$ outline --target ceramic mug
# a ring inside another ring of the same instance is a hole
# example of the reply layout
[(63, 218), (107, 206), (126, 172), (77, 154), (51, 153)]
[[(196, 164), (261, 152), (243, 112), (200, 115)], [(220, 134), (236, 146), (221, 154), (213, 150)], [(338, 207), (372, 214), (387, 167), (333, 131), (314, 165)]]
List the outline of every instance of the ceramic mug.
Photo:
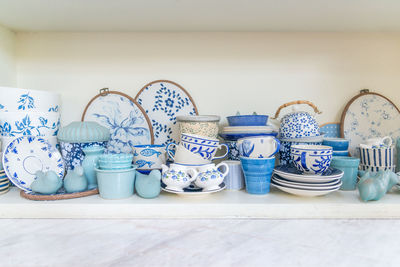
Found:
[(384, 136), (386, 137), (378, 138), (374, 138), (368, 139), (363, 143), (365, 144), (360, 144), (360, 147), (363, 148), (374, 148), (389, 147), (391, 146), (393, 142), (391, 137), (389, 136)]
[(224, 181), (226, 185), (226, 189), (231, 190), (241, 190), (244, 186), (244, 176), (240, 161), (238, 160), (229, 160), (227, 161), (223, 161), (223, 163), (227, 164), (229, 167), (229, 171), (225, 178), (224, 177)]
[[(195, 181), (195, 185), (201, 188), (203, 188), (203, 191), (207, 191), (219, 189), (219, 186), (224, 180), (229, 171), (229, 166), (225, 163), (221, 163), (217, 165), (213, 164), (209, 164), (199, 167), (198, 168), (199, 173)], [(222, 173), (219, 169), (223, 166), (224, 170)]]
[[(176, 163), (190, 165), (208, 164), (212, 162), (211, 161), (203, 158), (196, 154), (191, 152), (181, 145), (182, 144), (176, 145), (175, 143), (171, 143), (167, 145), (166, 150), (170, 158)], [(172, 149), (172, 147), (175, 147), (175, 150)]]
[(134, 164), (138, 165), (138, 169), (143, 170), (157, 169), (161, 169), (161, 165), (166, 163), (166, 151), (164, 145), (137, 145), (133, 147), (133, 160)]
[(385, 167), (389, 167), (394, 165), (394, 147), (382, 148), (362, 148), (361, 145), (359, 149), (360, 151), (360, 163), (364, 165), (372, 166)]
[[(217, 159), (222, 159), (228, 154), (229, 150), (228, 146), (225, 144), (219, 144), (219, 140), (202, 136), (191, 134), (181, 133), (181, 140), (180, 144), (184, 146), (188, 150), (193, 153), (198, 155), (204, 159), (211, 161)], [(227, 148), (223, 156), (214, 157), (217, 151), (223, 147)]]
[(344, 173), (341, 179), (342, 183), (341, 187), (339, 188), (342, 190), (355, 190), (356, 188), (357, 183), (359, 162), (360, 162), (359, 158), (349, 157), (333, 157), (332, 159), (331, 166), (338, 169), (342, 170)]
[(240, 156), (244, 157), (255, 158), (270, 158), (278, 152), (280, 148), (280, 144), (279, 140), (271, 136), (256, 136), (254, 137), (250, 137), (242, 138), (237, 141), (237, 145), (239, 149)]

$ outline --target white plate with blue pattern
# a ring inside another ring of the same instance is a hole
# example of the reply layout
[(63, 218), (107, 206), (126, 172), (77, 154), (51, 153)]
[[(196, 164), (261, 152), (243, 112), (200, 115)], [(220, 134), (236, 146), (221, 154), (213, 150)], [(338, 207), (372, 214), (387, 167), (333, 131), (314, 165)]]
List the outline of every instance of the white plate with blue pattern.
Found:
[(147, 115), (140, 105), (129, 96), (120, 92), (104, 90), (102, 91), (90, 101), (82, 117), (82, 121), (94, 121), (109, 129), (111, 134), (111, 138), (107, 147), (107, 152), (114, 153), (132, 153), (132, 149), (134, 145), (140, 145), (153, 144), (153, 133), (150, 121)]
[(140, 90), (135, 99), (144, 109), (151, 121), (154, 135), (154, 143), (167, 145), (168, 143), (175, 142), (175, 143), (179, 142), (179, 136), (180, 132), (176, 118), (177, 116), (194, 115), (198, 115), (197, 109), (195, 104), (191, 97), (186, 90), (179, 85), (171, 81), (163, 80), (157, 80), (159, 81), (154, 81), (146, 85)]
[(57, 149), (44, 139), (38, 137), (28, 136), (23, 136), (16, 139), (9, 144), (4, 152), (2, 161), (6, 174), (14, 185), (27, 192), (31, 192), (31, 184), (35, 179), (35, 174), (37, 171), (41, 171), (45, 172), (50, 170), (56, 172), (62, 180), (64, 176), (64, 163), (61, 154)]
[(305, 174), (298, 170), (296, 167), (287, 165), (280, 165), (275, 167), (274, 172), (276, 174), (283, 178), (293, 182), (302, 182), (315, 183), (330, 182), (334, 180), (339, 179), (343, 176), (344, 172), (341, 170), (335, 168), (329, 167), (325, 173), (321, 175)]

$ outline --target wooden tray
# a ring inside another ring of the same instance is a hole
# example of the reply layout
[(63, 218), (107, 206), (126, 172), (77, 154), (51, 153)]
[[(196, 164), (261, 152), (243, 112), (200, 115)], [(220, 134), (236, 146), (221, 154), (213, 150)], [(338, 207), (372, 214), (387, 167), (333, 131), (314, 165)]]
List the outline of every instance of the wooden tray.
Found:
[(79, 198), (88, 196), (95, 195), (99, 193), (99, 192), (98, 188), (90, 190), (81, 192), (73, 193), (61, 193), (50, 195), (42, 195), (33, 193), (29, 193), (22, 190), (20, 192), (20, 196), (27, 199), (32, 200), (38, 201), (59, 200), (71, 199), (75, 198)]

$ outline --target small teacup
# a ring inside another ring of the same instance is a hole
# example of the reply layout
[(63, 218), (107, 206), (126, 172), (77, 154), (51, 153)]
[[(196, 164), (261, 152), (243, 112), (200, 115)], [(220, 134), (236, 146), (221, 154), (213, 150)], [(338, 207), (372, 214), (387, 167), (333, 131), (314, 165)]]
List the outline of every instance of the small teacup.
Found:
[(378, 138), (372, 138), (368, 139), (362, 144), (360, 144), (360, 147), (363, 148), (376, 148), (389, 147), (392, 145), (393, 141), (391, 137), (389, 136), (384, 136), (386, 137)]
[[(208, 164), (197, 168), (199, 172), (199, 173), (195, 181), (195, 185), (201, 188), (203, 188), (203, 191), (207, 191), (219, 189), (219, 186), (224, 180), (229, 171), (229, 166), (225, 163), (221, 163), (217, 165), (213, 164)], [(223, 166), (225, 170), (222, 172), (218, 170)]]
[(279, 150), (280, 144), (279, 140), (271, 136), (256, 136), (254, 137), (250, 137), (242, 138), (237, 141), (237, 145), (239, 149), (240, 156), (244, 157), (253, 158), (269, 158), (276, 154)]
[(138, 169), (140, 170), (161, 169), (161, 165), (166, 163), (166, 151), (164, 145), (137, 145), (133, 147), (133, 160), (134, 164), (138, 165)]
[(291, 156), (294, 164), (297, 169), (304, 172), (304, 173), (321, 175), (329, 168), (332, 158), (332, 147), (328, 146), (308, 145), (295, 145), (291, 147)]
[[(207, 164), (211, 163), (211, 161), (203, 158), (201, 157), (197, 154), (193, 153), (188, 150), (181, 144), (177, 145), (175, 143), (171, 143), (167, 145), (166, 150), (170, 158), (174, 160), (175, 163), (183, 164), (188, 165), (194, 165)], [(171, 148), (175, 146), (175, 154), (173, 149)]]
[(167, 189), (178, 191), (182, 192), (184, 188), (188, 187), (191, 183), (193, 181), (197, 178), (198, 172), (193, 168), (188, 168), (185, 166), (180, 165), (176, 164), (170, 164), (170, 165), (169, 169), (166, 165), (162, 165), (162, 182), (165, 184)]
[[(228, 146), (225, 144), (219, 144), (219, 140), (211, 138), (192, 134), (182, 133), (181, 136), (181, 144), (188, 150), (193, 153), (198, 155), (204, 159), (211, 161), (217, 159), (222, 159), (228, 154), (229, 150)], [(224, 155), (215, 157), (217, 150), (223, 148), (221, 147), (226, 147), (226, 151)]]

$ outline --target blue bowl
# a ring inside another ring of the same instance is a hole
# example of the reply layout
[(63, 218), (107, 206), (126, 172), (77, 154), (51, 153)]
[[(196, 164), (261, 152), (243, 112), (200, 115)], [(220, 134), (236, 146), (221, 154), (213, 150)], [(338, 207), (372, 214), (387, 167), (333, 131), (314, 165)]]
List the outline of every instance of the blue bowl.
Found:
[(264, 126), (266, 125), (268, 120), (268, 116), (266, 115), (238, 115), (236, 116), (228, 116), (227, 119), (230, 126)]
[(246, 190), (249, 194), (267, 194), (270, 190), (270, 183), (271, 177), (275, 164), (275, 157), (258, 159), (242, 157), (240, 159), (244, 173), (245, 178)]
[(334, 152), (335, 151), (343, 151), (348, 150), (349, 146), (349, 140), (342, 138), (324, 138), (322, 145), (331, 146)]
[(343, 150), (345, 151), (334, 151), (332, 152), (332, 156), (336, 157), (339, 156), (344, 157), (348, 157), (349, 155), (349, 154), (348, 150)]

